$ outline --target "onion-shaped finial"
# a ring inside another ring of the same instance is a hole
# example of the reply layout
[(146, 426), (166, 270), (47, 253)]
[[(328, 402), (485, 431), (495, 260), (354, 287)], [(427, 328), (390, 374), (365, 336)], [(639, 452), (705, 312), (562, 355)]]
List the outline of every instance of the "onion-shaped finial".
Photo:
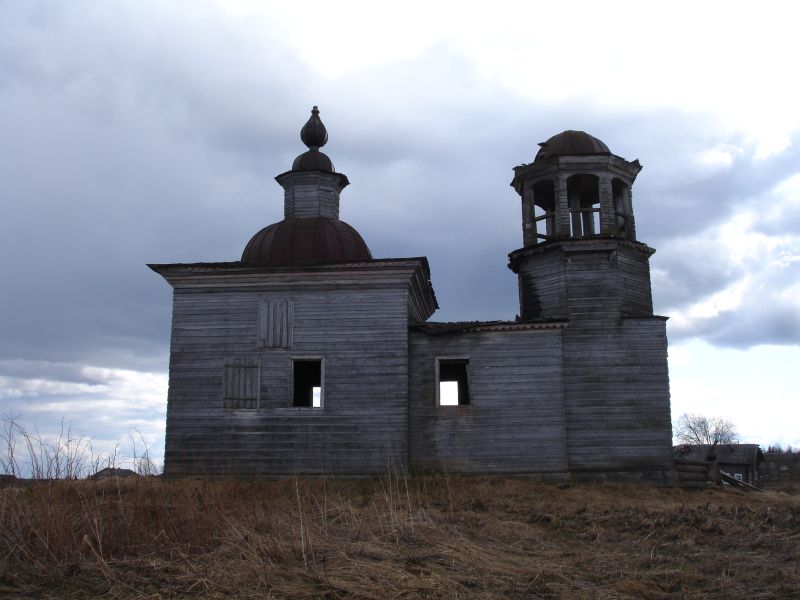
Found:
[(314, 106), (311, 112), (311, 116), (301, 130), (301, 139), (306, 146), (310, 149), (317, 149), (325, 145), (328, 139), (327, 131), (319, 116), (318, 106)]

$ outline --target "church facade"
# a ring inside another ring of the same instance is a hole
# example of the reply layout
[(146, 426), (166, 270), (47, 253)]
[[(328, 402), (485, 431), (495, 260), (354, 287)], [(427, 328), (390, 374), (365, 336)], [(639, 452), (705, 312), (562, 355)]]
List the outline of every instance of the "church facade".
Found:
[(426, 257), (375, 259), (357, 231), (339, 218), (339, 195), (349, 182), (320, 150), (328, 140), (316, 106), (300, 134), (309, 150), (296, 158), (291, 169), (275, 178), (284, 190), (284, 219), (255, 233), (236, 262), (148, 265), (167, 280), (174, 290), (164, 474), (285, 476), (295, 474), (350, 476), (379, 474), (390, 468), (457, 473), (506, 473), (558, 478), (668, 479), (672, 468), (670, 408), (665, 318), (653, 315), (649, 268), (652, 249), (636, 239), (631, 190), (641, 166), (612, 154), (603, 142), (583, 132), (565, 131), (543, 143), (533, 162), (515, 168), (512, 185), (521, 197), (523, 246), (509, 254), (509, 267), (519, 278), (520, 313), (510, 321), (443, 323), (428, 321), (438, 307)]

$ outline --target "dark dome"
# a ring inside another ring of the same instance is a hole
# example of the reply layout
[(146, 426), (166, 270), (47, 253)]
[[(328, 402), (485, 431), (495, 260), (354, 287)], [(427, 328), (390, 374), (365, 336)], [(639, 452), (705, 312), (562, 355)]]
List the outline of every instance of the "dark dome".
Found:
[(298, 156), (293, 162), (292, 167), (292, 171), (317, 171), (334, 172), (334, 168), (332, 162), (328, 156), (317, 149), (313, 148)]
[(311, 149), (318, 149), (326, 144), (328, 139), (327, 131), (319, 116), (319, 111), (317, 106), (313, 106), (312, 111), (312, 115), (301, 130), (301, 140), (305, 145)]
[(289, 218), (266, 227), (254, 235), (247, 245), (243, 253), (241, 262), (250, 265), (293, 266), (365, 260), (370, 260), (372, 256), (364, 240), (354, 228), (341, 220), (321, 217), (310, 218)]
[(610, 155), (611, 153), (608, 147), (600, 140), (582, 131), (568, 130), (560, 133), (552, 137), (545, 142), (539, 144), (541, 147), (536, 156), (534, 161), (546, 160), (552, 157), (565, 155), (569, 156), (592, 155)]

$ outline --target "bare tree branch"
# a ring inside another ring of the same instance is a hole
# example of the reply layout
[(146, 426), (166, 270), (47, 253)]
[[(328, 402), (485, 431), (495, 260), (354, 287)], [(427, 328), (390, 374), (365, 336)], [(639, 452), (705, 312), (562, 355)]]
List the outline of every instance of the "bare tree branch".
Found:
[(684, 444), (729, 444), (737, 441), (739, 437), (734, 424), (730, 421), (719, 417), (710, 418), (695, 414), (685, 413), (679, 417), (674, 426), (674, 435), (678, 442)]

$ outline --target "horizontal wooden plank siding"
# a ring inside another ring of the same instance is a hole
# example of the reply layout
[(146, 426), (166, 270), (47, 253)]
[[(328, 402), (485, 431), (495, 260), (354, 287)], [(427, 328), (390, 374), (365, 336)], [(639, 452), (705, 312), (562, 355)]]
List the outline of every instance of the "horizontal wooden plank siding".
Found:
[(652, 314), (652, 301), (650, 280), (649, 257), (653, 250), (642, 244), (612, 239), (595, 241), (554, 243), (512, 253), (511, 267), (518, 273), (520, 289), (520, 315), (525, 319), (540, 318), (572, 318), (578, 316), (618, 316), (620, 311), (637, 315)]
[[(533, 473), (563, 475), (567, 472), (560, 329), (530, 331), (480, 332), (431, 336), (421, 332), (412, 332), (410, 340), (410, 394), (409, 403), (410, 463), (417, 469), (465, 473)], [(468, 406), (436, 406), (435, 362), (437, 357), (468, 357), (470, 402)]]
[(545, 316), (549, 318), (568, 318), (568, 312), (567, 291), (564, 267), (565, 257), (561, 251), (555, 251), (539, 255), (536, 260), (528, 260), (521, 267), (518, 274), (520, 291), (520, 314), (523, 319), (533, 319)]
[[(257, 269), (234, 263), (153, 266), (174, 286), (165, 470), (168, 475), (279, 475), (302, 474), (357, 475), (378, 474), (393, 466), (458, 473), (522, 473), (556, 477), (654, 477), (672, 473), (671, 432), (665, 320), (652, 315), (648, 246), (612, 238), (552, 243), (511, 253), (511, 267), (519, 274), (522, 322), (423, 324), (437, 306), (425, 259), (390, 259), (299, 268)], [(447, 369), (442, 378), (469, 392), (468, 405), (437, 406), (439, 359)], [(292, 396), (310, 398), (315, 387), (321, 388), (321, 408), (293, 406)], [(294, 385), (293, 372), (298, 359), (311, 374), (307, 383)]]
[(652, 314), (653, 310), (649, 262), (648, 255), (621, 244), (614, 257), (615, 262), (616, 282), (620, 299), (620, 307), (623, 312), (637, 314)]
[[(407, 455), (409, 273), (388, 274), (376, 270), (342, 277), (336, 274), (318, 280), (314, 290), (302, 283), (293, 287), (282, 273), (274, 279), (266, 273), (259, 283), (249, 280), (247, 287), (238, 288), (217, 275), (207, 287), (192, 278), (190, 286), (175, 285), (173, 307), (172, 346), (166, 440), (165, 472), (170, 475), (207, 474), (242, 474), (287, 475), (297, 473), (346, 475), (384, 472), (390, 462), (404, 466)], [(242, 355), (249, 365), (258, 357), (260, 376), (257, 410), (233, 410), (223, 408), (223, 382), (226, 360)], [(323, 407), (319, 409), (291, 406), (292, 360), (300, 358), (323, 360)], [(258, 328), (264, 305), (287, 306), (292, 305), (291, 347), (263, 347), (263, 329)]]
[(569, 318), (569, 325), (563, 332), (563, 378), (569, 471), (574, 476), (629, 473), (658, 478), (671, 469), (671, 426), (665, 319), (652, 315), (649, 257), (654, 251), (641, 243), (606, 238), (593, 240), (568, 240), (520, 250), (511, 255), (511, 266), (520, 276), (521, 315), (530, 317)]
[(563, 336), (564, 368), (564, 384), (566, 403), (569, 464), (572, 473), (625, 471), (656, 474), (666, 472), (671, 466), (671, 428), (665, 321), (659, 318), (601, 320), (595, 317), (591, 319), (572, 319)]

